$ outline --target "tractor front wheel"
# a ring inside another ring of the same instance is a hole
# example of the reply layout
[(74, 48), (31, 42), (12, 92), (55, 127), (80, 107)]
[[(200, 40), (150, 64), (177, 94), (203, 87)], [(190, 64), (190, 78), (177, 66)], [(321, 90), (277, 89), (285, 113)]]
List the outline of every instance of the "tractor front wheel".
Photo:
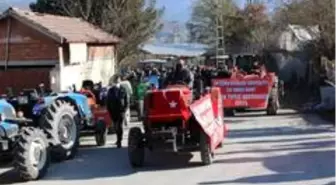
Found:
[(100, 120), (96, 123), (95, 138), (96, 142), (98, 146), (102, 146), (106, 145), (106, 143), (108, 131), (107, 127), (104, 121)]
[(47, 109), (42, 117), (41, 126), (47, 134), (53, 147), (51, 151), (52, 153), (52, 157), (58, 161), (66, 160), (73, 158), (77, 154), (79, 143), (79, 122), (80, 124), (78, 113), (75, 108), (72, 104), (66, 101), (61, 100), (57, 100), (51, 104)]
[(20, 137), (19, 137), (13, 152), (14, 154), (14, 167), (19, 174), (22, 179), (26, 181), (32, 180), (36, 180), (44, 176), (46, 173), (50, 163), (50, 156), (48, 147), (48, 143), (47, 139), (42, 130), (35, 128), (31, 127), (23, 128)]
[(132, 127), (129, 132), (128, 143), (128, 154), (130, 163), (132, 166), (133, 167), (142, 167), (144, 163), (145, 151), (143, 137), (143, 135), (140, 128), (136, 127)]
[(211, 151), (211, 147), (209, 142), (208, 141), (208, 137), (204, 131), (203, 130), (200, 134), (200, 144), (199, 142), (201, 158), (203, 165), (210, 165), (212, 163), (212, 159), (213, 155)]
[(278, 93), (277, 89), (272, 89), (268, 103), (266, 111), (267, 115), (276, 115), (279, 107), (279, 104)]

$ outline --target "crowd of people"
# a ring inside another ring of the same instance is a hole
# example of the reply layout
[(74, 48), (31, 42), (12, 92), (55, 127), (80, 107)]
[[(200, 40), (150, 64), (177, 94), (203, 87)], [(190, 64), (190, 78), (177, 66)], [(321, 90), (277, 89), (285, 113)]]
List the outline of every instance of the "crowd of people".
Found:
[(159, 89), (164, 88), (168, 85), (173, 84), (181, 84), (186, 85), (192, 89), (199, 88), (199, 86), (211, 86), (211, 79), (216, 78), (226, 78), (230, 77), (233, 73), (250, 74), (258, 74), (262, 73), (264, 66), (260, 65), (258, 61), (254, 62), (250, 71), (244, 71), (236, 66), (234, 66), (231, 64), (220, 63), (217, 67), (208, 67), (199, 65), (195, 66), (187, 66), (185, 60), (179, 60), (173, 68), (168, 68), (164, 67), (156, 68), (152, 66), (148, 66), (143, 69), (138, 68), (133, 70), (129, 70), (123, 73), (123, 80), (129, 82), (133, 88), (134, 92), (136, 92), (137, 87), (141, 82), (149, 84), (151, 88)]
[[(239, 71), (241, 73), (245, 73), (245, 72), (232, 65), (221, 64), (216, 68), (201, 66), (187, 66), (184, 60), (179, 60), (173, 68), (169, 68), (161, 67), (158, 69), (152, 66), (148, 66), (143, 69), (128, 70), (122, 75), (118, 74), (113, 76), (110, 80), (110, 87), (107, 94), (107, 107), (115, 126), (117, 137), (117, 147), (121, 147), (121, 142), (123, 135), (123, 123), (127, 126), (130, 121), (130, 109), (134, 101), (133, 100), (137, 101), (136, 109), (138, 110), (138, 114), (141, 119), (143, 112), (144, 98), (147, 90), (152, 89), (161, 89), (172, 84), (179, 84), (188, 86), (194, 93), (194, 97), (196, 98), (203, 94), (205, 87), (211, 86), (211, 79), (216, 78), (226, 78)], [(251, 70), (247, 73), (254, 74), (260, 74), (262, 68), (258, 62), (254, 62)]]

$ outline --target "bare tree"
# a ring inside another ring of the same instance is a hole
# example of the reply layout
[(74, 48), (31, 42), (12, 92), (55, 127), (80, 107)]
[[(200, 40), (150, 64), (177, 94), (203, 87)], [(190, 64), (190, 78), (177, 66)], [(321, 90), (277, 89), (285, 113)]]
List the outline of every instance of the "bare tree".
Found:
[(256, 2), (252, 3), (241, 9), (231, 0), (225, 1), (224, 5), (221, 10), (214, 0), (197, 0), (193, 8), (192, 18), (188, 24), (190, 34), (194, 37), (195, 41), (211, 45), (216, 44), (216, 19), (218, 18), (217, 11), (223, 11), (223, 21), (225, 40), (227, 45), (239, 46), (248, 45), (259, 45), (260, 48), (266, 47), (270, 33), (270, 22), (266, 10), (266, 6), (262, 3)]

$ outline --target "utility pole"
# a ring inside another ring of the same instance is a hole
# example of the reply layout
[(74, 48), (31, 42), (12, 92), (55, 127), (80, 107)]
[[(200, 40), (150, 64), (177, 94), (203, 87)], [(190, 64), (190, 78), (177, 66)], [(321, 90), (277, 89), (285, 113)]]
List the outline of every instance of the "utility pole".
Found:
[(226, 0), (217, 0), (216, 2), (217, 6), (216, 26), (216, 65), (218, 65), (219, 61), (219, 56), (225, 55), (226, 51), (225, 50), (225, 44), (224, 27), (224, 23), (223, 18), (224, 20), (224, 11), (223, 13), (224, 1)]

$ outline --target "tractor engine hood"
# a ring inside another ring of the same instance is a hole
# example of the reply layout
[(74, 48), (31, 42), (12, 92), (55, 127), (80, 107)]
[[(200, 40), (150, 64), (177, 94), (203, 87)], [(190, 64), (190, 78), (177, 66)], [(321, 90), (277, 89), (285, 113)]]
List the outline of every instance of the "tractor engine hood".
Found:
[(16, 124), (9, 123), (4, 120), (7, 118), (14, 118), (16, 117), (16, 113), (14, 107), (9, 103), (5, 100), (1, 99), (0, 102), (0, 138), (9, 138), (13, 137), (17, 134), (19, 130), (19, 126)]

